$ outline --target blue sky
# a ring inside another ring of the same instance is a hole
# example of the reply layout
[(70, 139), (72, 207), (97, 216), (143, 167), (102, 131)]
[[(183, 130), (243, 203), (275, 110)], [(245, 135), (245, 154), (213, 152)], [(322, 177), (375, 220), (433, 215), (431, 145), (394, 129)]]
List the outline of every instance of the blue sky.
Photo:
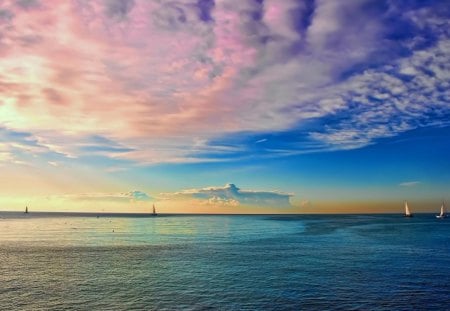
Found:
[(444, 1), (309, 0), (305, 1), (245, 0), (240, 1), (182, 0), (168, 2), (133, 0), (54, 2), (8, 0), (0, 10), (0, 44), (3, 52), (0, 64), (0, 165), (5, 173), (0, 178), (3, 205), (18, 208), (30, 200), (43, 209), (55, 209), (64, 204), (75, 210), (96, 209), (90, 204), (105, 199), (102, 209), (139, 211), (156, 202), (165, 211), (221, 212), (272, 211), (290, 212), (315, 211), (333, 211), (334, 205), (349, 202), (400, 202), (405, 199), (416, 200), (423, 210), (436, 201), (449, 198), (450, 169), (447, 159), (450, 143), (450, 6)]

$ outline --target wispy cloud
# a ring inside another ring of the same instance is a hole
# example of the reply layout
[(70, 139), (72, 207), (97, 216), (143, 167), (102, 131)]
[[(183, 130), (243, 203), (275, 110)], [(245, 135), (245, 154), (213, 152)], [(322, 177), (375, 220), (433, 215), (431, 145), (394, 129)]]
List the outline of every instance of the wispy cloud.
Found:
[(419, 181), (409, 181), (407, 182), (403, 182), (399, 184), (399, 186), (406, 187), (413, 187), (418, 185), (422, 183)]
[(132, 191), (124, 193), (95, 193), (75, 194), (61, 195), (57, 197), (59, 198), (78, 201), (97, 201), (126, 203), (135, 202), (141, 202), (152, 201), (154, 200), (151, 196), (144, 192), (135, 190), (136, 191)]

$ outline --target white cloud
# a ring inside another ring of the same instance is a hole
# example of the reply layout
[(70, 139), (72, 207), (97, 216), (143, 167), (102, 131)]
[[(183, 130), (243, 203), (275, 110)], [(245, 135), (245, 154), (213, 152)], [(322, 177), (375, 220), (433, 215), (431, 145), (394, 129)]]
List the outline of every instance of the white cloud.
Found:
[(403, 182), (399, 184), (399, 186), (406, 187), (413, 187), (418, 185), (422, 182), (416, 181), (409, 181), (407, 182)]
[(194, 199), (206, 204), (217, 205), (224, 205), (235, 206), (240, 205), (282, 208), (291, 207), (290, 198), (293, 194), (274, 191), (266, 191), (242, 190), (233, 184), (228, 184), (222, 187), (209, 187), (198, 189), (188, 189), (173, 193), (165, 193), (161, 194), (161, 197), (167, 200), (180, 199)]
[[(321, 141), (332, 148), (345, 149), (357, 148), (373, 143), (377, 138), (390, 137), (405, 131), (424, 126), (443, 126), (449, 124), (448, 118), (442, 117), (450, 112), (448, 106), (450, 78), (450, 40), (442, 39), (434, 46), (428, 49), (415, 52), (408, 58), (401, 59), (380, 69), (367, 70), (363, 74), (355, 76), (335, 87), (336, 96), (342, 96), (347, 103), (353, 103), (350, 107), (344, 107), (339, 112), (342, 116), (341, 121), (329, 124), (321, 130), (310, 134), (313, 139)], [(408, 79), (399, 78), (407, 73), (412, 73)]]

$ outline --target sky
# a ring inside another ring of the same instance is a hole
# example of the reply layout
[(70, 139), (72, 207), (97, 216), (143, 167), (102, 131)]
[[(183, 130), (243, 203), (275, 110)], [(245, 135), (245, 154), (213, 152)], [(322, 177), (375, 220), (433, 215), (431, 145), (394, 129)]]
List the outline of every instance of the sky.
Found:
[(402, 212), (403, 200), (409, 200), (412, 211), (437, 211), (442, 200), (450, 199), (450, 4), (441, 0), (281, 0), (74, 0), (68, 1), (0, 0), (0, 210), (23, 210), (25, 206), (40, 211), (148, 212), (155, 203), (159, 212), (176, 213), (337, 213)]

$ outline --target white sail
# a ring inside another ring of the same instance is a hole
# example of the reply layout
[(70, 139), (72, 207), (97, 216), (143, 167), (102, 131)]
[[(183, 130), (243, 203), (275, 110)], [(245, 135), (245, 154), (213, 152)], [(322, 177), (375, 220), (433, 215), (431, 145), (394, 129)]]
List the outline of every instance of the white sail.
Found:
[(411, 212), (410, 212), (407, 201), (405, 201), (405, 216), (411, 216)]
[(447, 217), (446, 212), (445, 203), (443, 202), (441, 206), (440, 213), (440, 214), (436, 216), (437, 218), (442, 219)]

